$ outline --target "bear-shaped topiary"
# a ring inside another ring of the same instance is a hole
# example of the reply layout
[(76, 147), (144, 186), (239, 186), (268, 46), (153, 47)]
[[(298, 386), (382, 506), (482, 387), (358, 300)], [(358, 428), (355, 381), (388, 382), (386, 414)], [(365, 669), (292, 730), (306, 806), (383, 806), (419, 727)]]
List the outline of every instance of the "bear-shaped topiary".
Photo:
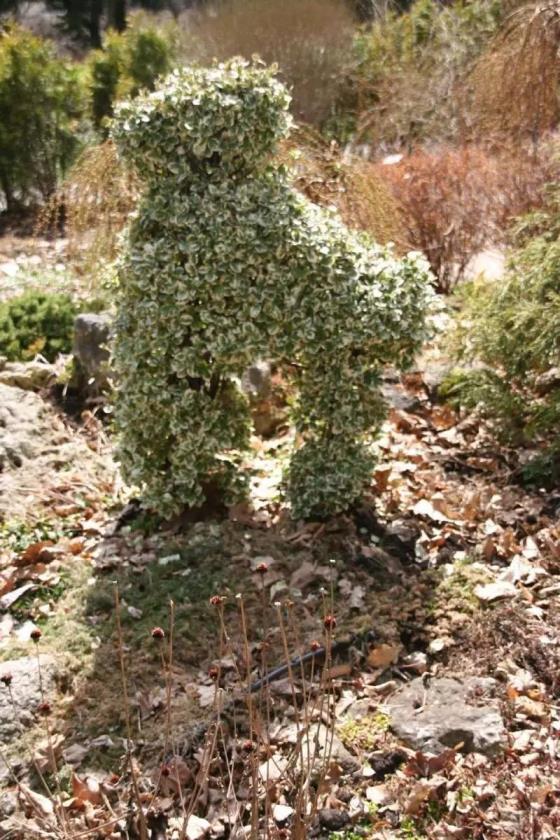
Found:
[(201, 503), (211, 488), (220, 487), (226, 498), (241, 492), (245, 478), (240, 466), (250, 433), (250, 412), (237, 380), (254, 359), (271, 358), (292, 365), (299, 390), (293, 413), (297, 434), (295, 451), (287, 472), (287, 493), (295, 516), (322, 517), (344, 510), (359, 497), (372, 472), (371, 440), (385, 413), (378, 386), (383, 365), (407, 365), (426, 335), (426, 315), (433, 292), (426, 260), (416, 253), (398, 260), (389, 248), (372, 244), (365, 235), (348, 230), (336, 215), (311, 203), (290, 186), (288, 172), (272, 159), (277, 143), (290, 131), (289, 94), (270, 68), (238, 59), (207, 69), (185, 69), (172, 73), (155, 92), (121, 104), (111, 132), (121, 155), (132, 163), (145, 183), (145, 193), (128, 231), (119, 265), (115, 358), (119, 384), (115, 413), (120, 436), (120, 459), (126, 479), (143, 487), (145, 502), (164, 515)]

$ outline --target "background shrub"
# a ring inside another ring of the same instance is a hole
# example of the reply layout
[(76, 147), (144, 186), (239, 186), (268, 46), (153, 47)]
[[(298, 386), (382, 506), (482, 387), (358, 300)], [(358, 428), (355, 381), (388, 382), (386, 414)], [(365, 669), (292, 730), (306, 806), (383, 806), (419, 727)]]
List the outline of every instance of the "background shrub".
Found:
[(33, 358), (36, 354), (40, 354), (50, 361), (54, 361), (59, 353), (67, 353), (71, 351), (74, 319), (77, 313), (77, 306), (67, 294), (46, 293), (30, 290), (20, 296), (0, 305), (0, 355), (4, 355), (10, 360), (28, 360)]
[(74, 158), (80, 146), (80, 119), (83, 115), (85, 103), (84, 87), (79, 70), (56, 56), (53, 45), (32, 35), (23, 28), (11, 26), (0, 35), (0, 186), (8, 209), (46, 198), (56, 189), (57, 182)]
[(332, 113), (338, 94), (338, 86), (348, 62), (355, 25), (351, 6), (344, 0), (220, 0), (214, 7), (202, 8), (189, 18), (188, 24), (192, 39), (187, 57), (209, 65), (213, 59), (226, 60), (235, 56), (242, 56), (249, 60), (256, 53), (268, 64), (278, 63), (280, 77), (290, 89), (293, 97), (292, 110), (297, 119), (317, 126), (322, 124)]
[(479, 136), (483, 133), (522, 141), (528, 139), (537, 144), (542, 134), (556, 129), (560, 116), (560, 64), (558, 57), (560, 46), (560, 12), (555, 2), (543, 3), (529, 2), (515, 5), (513, 11), (507, 15), (495, 37), (491, 39), (477, 61), (467, 82), (472, 91), (472, 131)]
[(91, 114), (95, 126), (99, 128), (105, 119), (112, 116), (115, 103), (119, 99), (136, 96), (142, 89), (152, 90), (158, 77), (168, 74), (173, 65), (176, 54), (179, 35), (175, 26), (168, 24), (164, 26), (156, 24), (150, 17), (140, 14), (132, 18), (130, 27), (123, 32), (109, 31), (104, 38), (103, 49), (93, 51), (88, 58), (91, 92)]
[(479, 405), (502, 435), (515, 442), (526, 442), (544, 436), (558, 449), (560, 421), (560, 196), (556, 188), (549, 210), (524, 220), (518, 229), (519, 247), (512, 253), (507, 274), (502, 282), (493, 284), (478, 283), (466, 288), (461, 294), (462, 306), (459, 316), (456, 337), (459, 361), (466, 359), (479, 365), (478, 371), (463, 373), (448, 384), (448, 392), (467, 405)]
[(401, 211), (390, 187), (373, 163), (347, 154), (343, 154), (336, 143), (327, 141), (322, 135), (307, 127), (300, 127), (294, 131), (279, 157), (280, 161), (285, 162), (289, 167), (292, 182), (297, 189), (314, 203), (327, 207), (335, 207), (346, 225), (351, 228), (368, 232), (376, 242), (384, 243), (394, 242), (401, 253), (410, 248)]
[[(462, 91), (466, 76), (495, 31), (501, 14), (501, 3), (497, 0), (477, 0), (445, 4), (432, 0), (416, 0), (405, 14), (396, 9), (379, 16), (370, 27), (359, 31), (354, 40), (352, 61), (340, 94), (338, 106), (339, 120), (332, 124), (336, 133), (351, 126), (353, 143), (370, 145), (374, 153), (411, 148), (428, 139), (442, 141), (456, 140), (464, 127), (466, 101)], [(343, 118), (349, 113), (355, 115), (352, 121)]]
[(443, 148), (435, 152), (419, 151), (405, 157), (398, 164), (378, 166), (376, 173), (390, 185), (401, 214), (408, 241), (427, 256), (438, 283), (439, 290), (446, 293), (461, 279), (471, 258), (484, 248), (503, 244), (514, 217), (542, 205), (545, 199), (546, 185), (556, 166), (549, 152), (544, 147), (539, 155), (522, 147), (494, 152), (475, 146), (466, 146), (458, 149)]

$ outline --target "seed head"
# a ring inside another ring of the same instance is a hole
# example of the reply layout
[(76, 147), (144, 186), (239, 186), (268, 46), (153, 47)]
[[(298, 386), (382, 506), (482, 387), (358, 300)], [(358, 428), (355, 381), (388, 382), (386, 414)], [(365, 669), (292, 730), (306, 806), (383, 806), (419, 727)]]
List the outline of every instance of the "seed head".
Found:
[(6, 672), (0, 676), (0, 682), (1, 682), (7, 687), (11, 686), (12, 680), (13, 678), (11, 673), (10, 672)]
[(37, 708), (37, 710), (40, 715), (47, 716), (51, 713), (51, 707), (50, 703), (46, 702), (41, 702)]
[(215, 595), (210, 598), (209, 602), (211, 606), (220, 606), (224, 603), (225, 599), (223, 596), (217, 595)]
[(313, 640), (310, 645), (311, 651), (315, 652), (321, 648), (321, 645), (319, 641), (315, 640)]
[(268, 565), (266, 562), (263, 562), (259, 563), (255, 570), (258, 574), (264, 575), (268, 570)]
[(162, 640), (165, 638), (165, 634), (164, 630), (160, 627), (154, 627), (151, 631), (151, 635), (154, 640)]
[(324, 625), (327, 630), (333, 630), (336, 626), (337, 622), (335, 616), (331, 614), (329, 614), (325, 616), (324, 621)]
[(37, 644), (42, 636), (42, 631), (38, 628), (34, 628), (30, 634), (30, 638)]

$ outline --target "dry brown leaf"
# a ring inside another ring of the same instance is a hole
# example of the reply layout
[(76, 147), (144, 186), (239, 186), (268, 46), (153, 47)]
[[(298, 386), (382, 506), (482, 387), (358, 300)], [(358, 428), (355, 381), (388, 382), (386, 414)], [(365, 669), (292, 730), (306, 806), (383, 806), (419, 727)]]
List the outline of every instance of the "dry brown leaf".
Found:
[(515, 708), (516, 712), (524, 714), (532, 719), (541, 720), (548, 718), (548, 710), (546, 705), (542, 702), (534, 700), (526, 696), (520, 696), (515, 699)]
[(36, 563), (39, 559), (42, 551), (46, 548), (54, 545), (53, 541), (46, 540), (34, 543), (28, 546), (20, 556), (15, 561), (15, 565), (20, 566), (30, 565)]
[(375, 488), (378, 493), (384, 492), (387, 488), (392, 471), (392, 466), (378, 466), (373, 473)]
[(367, 662), (370, 667), (377, 668), (386, 668), (397, 661), (402, 647), (398, 645), (382, 644), (371, 649), (367, 656)]
[(75, 799), (80, 803), (90, 802), (93, 805), (98, 805), (102, 803), (102, 797), (99, 782), (95, 779), (91, 777), (86, 777), (82, 779), (74, 772), (72, 775), (72, 792)]

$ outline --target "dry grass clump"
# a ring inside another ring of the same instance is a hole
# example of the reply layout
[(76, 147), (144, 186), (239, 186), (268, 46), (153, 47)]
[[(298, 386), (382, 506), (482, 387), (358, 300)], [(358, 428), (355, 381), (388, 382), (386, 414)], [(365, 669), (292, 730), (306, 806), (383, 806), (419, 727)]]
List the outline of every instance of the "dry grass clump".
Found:
[(512, 218), (541, 206), (545, 198), (545, 188), (553, 176), (554, 167), (545, 149), (538, 154), (529, 152), (521, 147), (494, 152), (475, 145), (454, 149), (445, 147), (435, 152), (420, 150), (405, 157), (397, 165), (378, 165), (377, 173), (390, 187), (403, 215), (406, 232), (412, 245), (425, 253), (437, 278), (439, 290), (447, 294), (463, 275), (471, 258), (482, 249), (505, 242)]
[(525, 3), (510, 14), (477, 63), (469, 79), (469, 84), (472, 88), (474, 129), (480, 137), (481, 132), (517, 138), (529, 138), (535, 143), (543, 133), (556, 127), (560, 119), (560, 3), (556, 0), (543, 3)]
[[(62, 224), (68, 241), (68, 256), (80, 274), (87, 276), (90, 289), (94, 288), (103, 269), (116, 257), (119, 237), (141, 193), (139, 178), (119, 160), (111, 140), (85, 150), (74, 166), (62, 186), (43, 212), (39, 226), (43, 230)], [(281, 153), (283, 160), (293, 170), (295, 187), (317, 204), (336, 207), (348, 226), (369, 232), (379, 243), (394, 242), (401, 251), (406, 249), (406, 234), (397, 204), (372, 163), (360, 160), (345, 161), (337, 146), (326, 141), (318, 134), (306, 128), (296, 131)]]
[(349, 5), (342, 0), (221, 0), (217, 6), (204, 8), (189, 17), (189, 31), (192, 36), (189, 57), (208, 63), (215, 58), (223, 60), (239, 55), (249, 58), (256, 53), (267, 63), (278, 63), (282, 80), (292, 89), (294, 113), (298, 120), (318, 125), (330, 115), (338, 94), (338, 84), (350, 53), (354, 30), (354, 21)]
[(62, 224), (68, 241), (68, 256), (80, 273), (89, 275), (90, 287), (95, 286), (97, 276), (104, 266), (116, 257), (119, 236), (140, 194), (140, 185), (137, 176), (119, 160), (114, 145), (110, 140), (86, 149), (74, 165), (56, 194), (43, 211), (39, 224), (43, 230)]
[(347, 226), (367, 232), (379, 243), (395, 242), (398, 251), (405, 251), (409, 244), (402, 214), (390, 189), (373, 163), (357, 158), (348, 158), (342, 155), (337, 145), (326, 141), (318, 134), (309, 129), (299, 129), (293, 136), (281, 154), (294, 172), (294, 186), (315, 203), (336, 208)]

